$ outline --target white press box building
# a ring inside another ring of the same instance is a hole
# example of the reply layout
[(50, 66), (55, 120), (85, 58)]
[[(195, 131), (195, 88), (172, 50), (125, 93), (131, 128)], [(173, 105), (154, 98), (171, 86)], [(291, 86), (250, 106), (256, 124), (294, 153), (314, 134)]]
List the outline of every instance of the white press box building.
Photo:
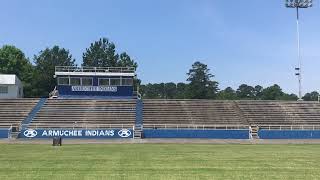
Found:
[(22, 98), (23, 96), (23, 87), (22, 83), (18, 77), (16, 75), (12, 74), (0, 74), (0, 99), (11, 98)]

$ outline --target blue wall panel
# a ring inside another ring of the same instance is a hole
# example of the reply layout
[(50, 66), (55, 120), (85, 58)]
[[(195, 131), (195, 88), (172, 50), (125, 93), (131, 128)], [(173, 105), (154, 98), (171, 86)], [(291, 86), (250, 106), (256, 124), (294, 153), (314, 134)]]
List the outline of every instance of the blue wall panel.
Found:
[(0, 129), (0, 138), (8, 138), (9, 129)]
[(249, 130), (187, 130), (167, 129), (144, 129), (143, 132), (143, 137), (146, 138), (203, 138), (222, 139), (249, 139)]
[(258, 134), (260, 139), (320, 139), (320, 131), (318, 130), (259, 130)]

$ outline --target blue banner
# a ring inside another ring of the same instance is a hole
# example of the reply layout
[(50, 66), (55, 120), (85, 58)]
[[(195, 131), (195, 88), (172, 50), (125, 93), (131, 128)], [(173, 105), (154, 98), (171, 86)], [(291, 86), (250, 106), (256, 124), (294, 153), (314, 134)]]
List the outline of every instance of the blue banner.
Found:
[(24, 131), (23, 129), (19, 135), (19, 138), (51, 138), (55, 137), (70, 138), (133, 138), (133, 130), (131, 129), (25, 129)]

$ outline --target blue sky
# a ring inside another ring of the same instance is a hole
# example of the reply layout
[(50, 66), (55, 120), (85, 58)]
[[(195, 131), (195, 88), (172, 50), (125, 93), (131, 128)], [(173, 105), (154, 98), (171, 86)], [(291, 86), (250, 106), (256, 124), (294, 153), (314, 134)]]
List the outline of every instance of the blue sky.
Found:
[[(193, 62), (200, 61), (208, 65), (218, 82), (221, 89), (230, 86), (235, 88), (243, 83), (254, 85), (259, 84), (265, 87), (277, 83), (287, 92), (297, 93), (297, 81), (294, 75), (294, 68), (297, 63), (296, 50), (296, 33), (295, 10), (285, 8), (282, 0), (186, 0), (96, 0), (85, 1), (75, 0), (35, 0), (31, 1), (15, 0), (2, 0), (0, 8), (0, 46), (7, 44), (12, 44), (24, 51), (26, 55), (31, 58), (44, 48), (56, 45), (69, 49), (79, 64), (82, 60), (82, 54), (90, 43), (102, 37), (107, 37), (116, 44), (118, 52), (125, 51), (139, 63), (138, 74), (143, 83), (168, 82), (184, 82), (186, 78), (186, 73)], [(301, 46), (303, 62), (303, 92), (320, 89), (320, 74), (318, 70), (320, 66), (320, 14), (319, 3), (317, 0), (314, 7), (306, 10), (301, 10)]]

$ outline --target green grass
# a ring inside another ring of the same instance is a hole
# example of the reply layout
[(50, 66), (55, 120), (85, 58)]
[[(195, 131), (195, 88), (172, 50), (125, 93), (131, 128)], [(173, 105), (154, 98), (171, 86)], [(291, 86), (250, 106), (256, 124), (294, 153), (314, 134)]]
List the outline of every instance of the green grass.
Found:
[(176, 179), (257, 179), (320, 179), (320, 145), (208, 145), (186, 144), (132, 144), (90, 145), (64, 145), (61, 147), (53, 147), (49, 145), (20, 145), (0, 144), (0, 179), (74, 179), (144, 179), (148, 180), (153, 179), (161, 179), (165, 180)]

